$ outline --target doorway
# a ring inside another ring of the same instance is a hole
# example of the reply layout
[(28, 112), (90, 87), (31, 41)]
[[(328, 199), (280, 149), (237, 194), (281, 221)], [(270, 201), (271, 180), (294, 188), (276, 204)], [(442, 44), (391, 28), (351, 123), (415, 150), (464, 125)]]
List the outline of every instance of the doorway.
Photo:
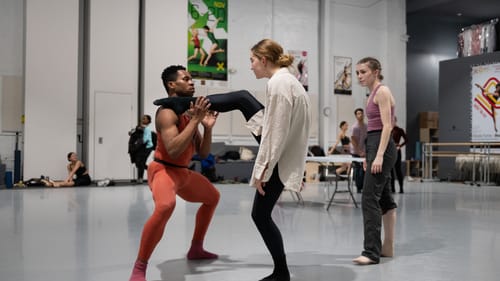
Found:
[(134, 118), (132, 102), (132, 93), (95, 92), (95, 99), (94, 149), (94, 165), (93, 178), (99, 180), (107, 178), (116, 180), (133, 178), (133, 170), (128, 153), (128, 133), (134, 125)]

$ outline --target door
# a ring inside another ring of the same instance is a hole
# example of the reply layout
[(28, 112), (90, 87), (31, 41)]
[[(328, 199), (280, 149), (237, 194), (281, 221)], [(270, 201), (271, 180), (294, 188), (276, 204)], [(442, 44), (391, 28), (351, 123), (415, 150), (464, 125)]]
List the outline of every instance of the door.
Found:
[(133, 118), (132, 93), (122, 93), (96, 92), (95, 97), (94, 151), (94, 171), (92, 171), (94, 179), (98, 180), (107, 178), (114, 179), (131, 179), (133, 171), (128, 153), (128, 132), (134, 125)]

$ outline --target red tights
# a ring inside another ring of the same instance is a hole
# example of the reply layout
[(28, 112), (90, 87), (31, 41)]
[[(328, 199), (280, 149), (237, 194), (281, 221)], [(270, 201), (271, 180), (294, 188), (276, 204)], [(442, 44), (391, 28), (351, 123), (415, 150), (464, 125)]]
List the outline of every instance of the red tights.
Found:
[(153, 194), (153, 198), (155, 205), (154, 212), (144, 225), (141, 239), (139, 252), (137, 260), (147, 263), (154, 249), (162, 237), (166, 224), (170, 217), (175, 207), (176, 201), (176, 194), (188, 202), (200, 202), (202, 203), (196, 215), (196, 223), (192, 240), (192, 247), (188, 254), (188, 259), (216, 258), (217, 256), (203, 250), (203, 241), (217, 205), (220, 197), (220, 193), (210, 182), (210, 181), (200, 174), (184, 168), (166, 167), (158, 162), (152, 162), (148, 167), (148, 182)]

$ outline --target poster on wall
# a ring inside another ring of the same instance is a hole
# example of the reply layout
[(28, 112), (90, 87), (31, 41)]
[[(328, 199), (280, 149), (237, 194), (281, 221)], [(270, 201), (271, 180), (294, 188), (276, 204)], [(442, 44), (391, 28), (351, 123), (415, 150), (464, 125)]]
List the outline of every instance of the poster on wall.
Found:
[[(476, 66), (472, 67), (471, 93), (472, 113), (472, 118), (471, 123), (472, 127), (471, 132), (471, 141), (487, 142), (492, 141), (500, 141), (500, 125), (498, 120), (500, 109), (500, 99), (499, 95), (500, 91), (500, 86), (499, 82), (500, 78), (500, 63)], [(499, 84), (499, 88), (495, 87)]]
[(352, 58), (348, 57), (334, 56), (334, 76), (335, 74), (334, 81), (334, 94), (351, 95), (352, 93)]
[(227, 63), (228, 27), (227, 23), (228, 15), (227, 0), (188, 0), (188, 30), (187, 67), (193, 78), (203, 80), (218, 80), (227, 81)]
[(308, 74), (307, 55), (307, 51), (291, 50), (287, 52), (294, 57), (294, 60), (291, 69), (292, 74), (294, 74), (304, 87), (307, 92), (308, 90)]

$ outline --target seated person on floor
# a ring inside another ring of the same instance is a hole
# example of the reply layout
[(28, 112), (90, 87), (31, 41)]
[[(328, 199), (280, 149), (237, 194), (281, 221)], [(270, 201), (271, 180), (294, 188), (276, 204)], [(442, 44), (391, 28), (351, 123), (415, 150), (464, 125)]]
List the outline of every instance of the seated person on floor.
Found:
[(91, 179), (85, 166), (83, 162), (79, 160), (77, 154), (74, 152), (70, 152), (67, 156), (68, 161), (71, 162), (67, 166), (68, 173), (68, 177), (63, 181), (54, 181), (45, 179), (41, 179), (45, 186), (52, 187), (60, 187), (83, 186), (87, 186), (91, 184)]

